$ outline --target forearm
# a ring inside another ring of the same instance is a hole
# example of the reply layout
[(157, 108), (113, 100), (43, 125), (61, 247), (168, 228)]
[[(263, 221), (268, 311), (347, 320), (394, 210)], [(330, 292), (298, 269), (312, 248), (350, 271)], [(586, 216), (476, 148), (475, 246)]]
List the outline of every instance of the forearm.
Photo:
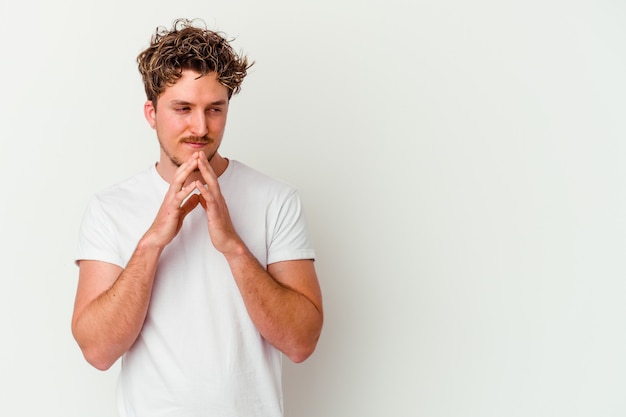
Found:
[(204, 155), (198, 161), (199, 170), (207, 186), (197, 182), (196, 187), (200, 192), (200, 203), (206, 211), (209, 234), (214, 247), (225, 256), (240, 292), (250, 317), (263, 337), (295, 362), (302, 362), (312, 353), (320, 336), (323, 318), (320, 292), (312, 261), (287, 261), (269, 265), (267, 272), (248, 249), (236, 232), (230, 217), (229, 211), (221, 191), (217, 176)]
[(242, 244), (235, 253), (225, 255), (242, 296), (249, 315), (263, 337), (274, 346), (285, 354), (294, 362), (302, 362), (314, 351), (321, 332), (323, 317), (321, 305), (317, 305), (314, 301), (305, 294), (297, 291), (279, 282), (266, 270), (261, 265), (248, 249)]
[(192, 195), (194, 187), (184, 187), (185, 183), (198, 166), (198, 153), (182, 164), (176, 171), (154, 221), (139, 242), (125, 269), (104, 262), (90, 261), (81, 261), (79, 282), (72, 321), (72, 331), (87, 360), (96, 368), (105, 369), (109, 367), (134, 344), (143, 326), (150, 302), (155, 274), (161, 252), (178, 233), (186, 215), (198, 205), (200, 198), (196, 195)]
[(161, 249), (140, 242), (126, 267), (109, 288), (85, 306), (75, 318), (72, 328), (75, 337), (86, 359), (95, 367), (99, 369), (107, 369), (123, 354), (133, 345), (142, 327), (148, 310), (156, 268)]

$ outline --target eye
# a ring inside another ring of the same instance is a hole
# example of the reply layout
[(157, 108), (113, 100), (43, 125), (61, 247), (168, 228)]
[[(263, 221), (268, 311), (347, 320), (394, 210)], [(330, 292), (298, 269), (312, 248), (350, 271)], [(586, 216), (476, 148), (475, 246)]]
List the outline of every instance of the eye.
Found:
[(207, 111), (210, 113), (221, 113), (222, 111), (222, 109), (220, 108), (211, 108)]
[(188, 112), (190, 109), (190, 108), (186, 106), (181, 106), (183, 107), (175, 107), (174, 110), (175, 112), (182, 113)]

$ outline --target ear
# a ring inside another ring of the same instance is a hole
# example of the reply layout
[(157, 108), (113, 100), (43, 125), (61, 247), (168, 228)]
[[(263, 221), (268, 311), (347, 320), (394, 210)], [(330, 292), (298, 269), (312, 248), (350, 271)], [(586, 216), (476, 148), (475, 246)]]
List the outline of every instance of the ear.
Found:
[(144, 105), (144, 115), (146, 119), (150, 126), (154, 129), (156, 128), (156, 109), (153, 104), (151, 100), (147, 100)]

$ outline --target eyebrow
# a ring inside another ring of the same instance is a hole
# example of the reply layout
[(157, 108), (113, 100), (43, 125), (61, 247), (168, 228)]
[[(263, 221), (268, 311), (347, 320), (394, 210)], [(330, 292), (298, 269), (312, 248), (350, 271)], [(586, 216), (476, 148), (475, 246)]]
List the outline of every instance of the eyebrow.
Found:
[[(183, 100), (172, 100), (169, 105), (193, 105), (193, 103)], [(221, 106), (226, 105), (227, 101), (222, 99), (222, 100), (215, 101), (209, 104), (211, 106)]]

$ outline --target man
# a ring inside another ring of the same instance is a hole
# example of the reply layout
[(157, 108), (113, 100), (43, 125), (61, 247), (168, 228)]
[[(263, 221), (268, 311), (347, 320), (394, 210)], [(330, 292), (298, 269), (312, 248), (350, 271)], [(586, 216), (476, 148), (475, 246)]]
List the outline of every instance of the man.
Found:
[(157, 165), (92, 197), (81, 225), (78, 253), (79, 277), (71, 331), (89, 364), (104, 371), (122, 357), (121, 373), (118, 384), (118, 407), (121, 416), (247, 416), (282, 416), (281, 363), (282, 354), (299, 363), (313, 353), (321, 331), (323, 318), (321, 293), (313, 263), (314, 255), (297, 191), (290, 186), (269, 178), (236, 161), (224, 158), (219, 152), (231, 96), (238, 92), (249, 67), (246, 57), (237, 55), (222, 35), (194, 25), (192, 21), (178, 19), (170, 30), (157, 29), (150, 46), (137, 57), (147, 96), (143, 113), (159, 139), (160, 155)]

